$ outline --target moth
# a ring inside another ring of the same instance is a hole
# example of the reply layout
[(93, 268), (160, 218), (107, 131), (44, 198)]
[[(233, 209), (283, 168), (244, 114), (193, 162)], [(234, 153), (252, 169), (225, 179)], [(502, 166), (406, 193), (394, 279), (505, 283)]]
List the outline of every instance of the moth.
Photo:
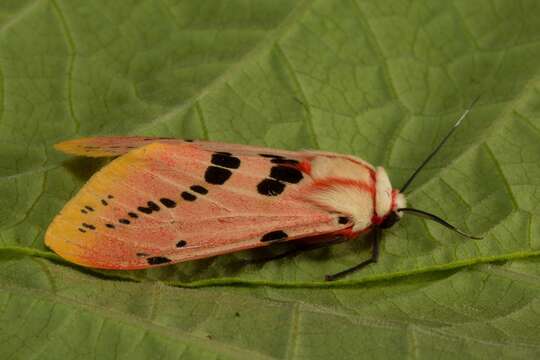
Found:
[[(302, 249), (332, 244), (356, 238), (361, 233), (373, 231), (371, 258), (336, 274), (326, 276), (326, 280), (334, 280), (378, 261), (381, 230), (393, 226), (406, 213), (427, 217), (469, 238), (479, 238), (463, 232), (435, 215), (407, 206), (404, 193), (416, 176), (444, 144), (470, 111), (472, 104), (433, 151), (400, 189), (393, 188), (384, 167), (376, 167), (357, 157), (322, 151), (291, 151), (235, 144), (150, 137), (90, 137), (63, 142), (54, 146), (67, 154), (91, 157), (117, 157), (91, 177), (53, 220), (45, 235), (45, 244), (66, 260), (86, 267), (110, 269), (141, 269), (203, 258), (290, 241)], [(291, 250), (274, 258), (291, 255)]]

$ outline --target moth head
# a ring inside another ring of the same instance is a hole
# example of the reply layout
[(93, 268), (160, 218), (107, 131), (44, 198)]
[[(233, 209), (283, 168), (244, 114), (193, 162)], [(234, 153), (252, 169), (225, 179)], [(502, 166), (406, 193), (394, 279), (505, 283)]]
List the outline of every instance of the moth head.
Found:
[(397, 209), (406, 207), (406, 200), (404, 195), (398, 190), (392, 188), (388, 175), (383, 167), (377, 167), (375, 175), (375, 213), (372, 219), (372, 223), (377, 226), (384, 229), (388, 228), (392, 226), (401, 219), (402, 214)]
[(378, 227), (382, 229), (386, 229), (391, 227), (401, 220), (403, 213), (398, 210), (406, 206), (406, 201), (405, 196), (398, 191), (394, 189), (392, 193), (393, 198), (392, 203), (392, 209), (384, 216), (382, 221)]
[(401, 214), (396, 211), (392, 211), (383, 219), (384, 220), (380, 223), (379, 228), (384, 229), (390, 228), (391, 227), (401, 219)]

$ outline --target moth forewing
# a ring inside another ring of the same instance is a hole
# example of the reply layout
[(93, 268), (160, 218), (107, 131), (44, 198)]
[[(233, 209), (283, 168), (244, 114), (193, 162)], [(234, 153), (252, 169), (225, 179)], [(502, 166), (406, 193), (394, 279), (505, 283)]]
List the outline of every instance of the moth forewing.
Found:
[[(374, 229), (371, 257), (356, 266), (333, 275), (327, 276), (327, 280), (335, 280), (378, 260), (380, 230), (392, 226), (406, 212), (427, 217), (463, 235), (471, 237), (438, 217), (421, 210), (406, 207), (404, 192), (393, 188), (384, 167), (376, 167), (357, 157), (322, 151), (292, 151), (225, 143), (136, 136), (132, 137), (96, 137), (73, 140), (58, 144), (55, 148), (70, 154), (95, 157), (118, 156), (90, 179), (73, 199), (69, 201), (47, 229), (44, 242), (62, 257), (84, 266), (114, 269), (139, 269), (214, 256), (290, 240), (304, 245), (314, 238), (319, 246), (322, 239), (329, 238), (328, 243), (336, 243), (336, 237), (352, 239), (362, 232)], [(468, 112), (469, 108), (441, 142), (413, 174), (401, 189), (406, 189), (418, 173), (443, 145)]]

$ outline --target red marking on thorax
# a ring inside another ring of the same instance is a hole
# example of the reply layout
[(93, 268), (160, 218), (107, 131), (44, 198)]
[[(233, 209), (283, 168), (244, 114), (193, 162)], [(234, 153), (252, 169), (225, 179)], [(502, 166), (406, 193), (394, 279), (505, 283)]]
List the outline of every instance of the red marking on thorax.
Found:
[(372, 228), (373, 227), (369, 226), (359, 231), (353, 231), (353, 227), (350, 227), (339, 231), (338, 234), (343, 236), (347, 238), (348, 239), (353, 239), (364, 233), (365, 233), (369, 232)]
[(314, 157), (317, 156), (321, 156), (329, 158), (336, 158), (345, 159), (354, 163), (362, 167), (371, 172), (375, 171), (374, 170), (370, 165), (364, 162), (360, 161), (356, 159), (351, 156), (337, 154), (325, 153), (321, 153), (319, 154), (315, 154)]
[(372, 224), (374, 225), (378, 225), (382, 223), (384, 219), (384, 217), (381, 217), (377, 215), (373, 215), (371, 219)]
[(347, 239), (351, 239), (355, 238), (358, 234), (358, 232), (354, 232), (351, 227), (344, 229), (340, 231), (339, 230), (339, 234), (347, 238)]
[(362, 190), (373, 194), (374, 190), (373, 185), (368, 184), (365, 182), (356, 180), (339, 178), (335, 177), (330, 177), (323, 180), (316, 181), (312, 184), (312, 188), (318, 189), (331, 187), (338, 185), (351, 187), (355, 187)]
[(310, 161), (306, 160), (303, 161), (297, 165), (297, 168), (304, 173), (311, 175), (311, 165)]

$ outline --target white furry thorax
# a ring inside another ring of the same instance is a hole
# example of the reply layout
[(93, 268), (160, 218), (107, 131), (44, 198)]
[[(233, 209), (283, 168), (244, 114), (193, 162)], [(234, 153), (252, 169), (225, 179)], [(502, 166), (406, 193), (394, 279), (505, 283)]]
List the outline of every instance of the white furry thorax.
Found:
[(374, 219), (381, 219), (391, 211), (399, 207), (405, 207), (406, 201), (404, 196), (393, 189), (384, 167), (375, 168), (361, 159), (348, 156), (339, 157), (322, 155), (314, 157), (311, 162), (311, 176), (314, 181), (313, 190), (309, 192), (308, 198), (318, 205), (327, 210), (347, 216), (353, 220), (353, 232), (361, 231), (372, 225)]

